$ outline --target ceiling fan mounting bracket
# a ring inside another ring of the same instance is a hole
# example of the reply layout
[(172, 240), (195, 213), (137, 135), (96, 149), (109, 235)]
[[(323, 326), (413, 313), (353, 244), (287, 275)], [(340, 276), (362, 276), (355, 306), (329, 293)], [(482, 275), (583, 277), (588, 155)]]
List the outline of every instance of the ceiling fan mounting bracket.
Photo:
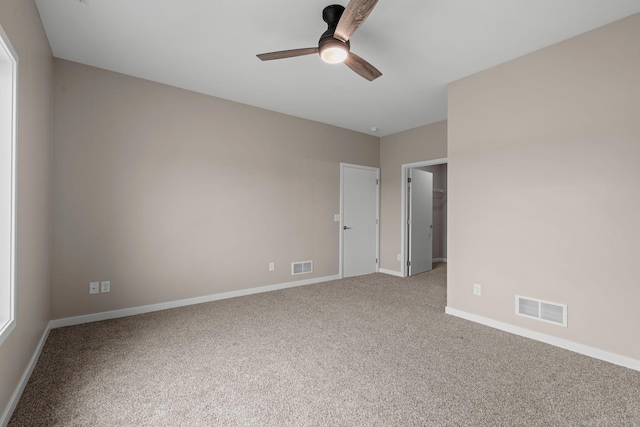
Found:
[(328, 24), (333, 24), (337, 25), (337, 24), (341, 17), (345, 9), (342, 5), (330, 5), (324, 8), (323, 13), (323, 20)]

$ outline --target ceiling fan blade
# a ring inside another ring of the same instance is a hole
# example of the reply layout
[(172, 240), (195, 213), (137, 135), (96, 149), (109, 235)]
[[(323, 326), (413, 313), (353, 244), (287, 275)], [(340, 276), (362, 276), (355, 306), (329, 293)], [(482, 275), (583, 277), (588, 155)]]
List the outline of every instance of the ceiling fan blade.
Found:
[(266, 53), (255, 55), (263, 61), (270, 60), (280, 59), (313, 54), (318, 52), (318, 47), (312, 48), (306, 48), (296, 49), (281, 51)]
[(382, 73), (365, 60), (351, 52), (350, 52), (348, 56), (344, 62), (349, 68), (364, 78), (370, 81), (374, 80), (382, 75)]
[(334, 38), (338, 39), (344, 42), (348, 41), (356, 30), (367, 18), (377, 3), (378, 0), (351, 0), (342, 14), (334, 33)]

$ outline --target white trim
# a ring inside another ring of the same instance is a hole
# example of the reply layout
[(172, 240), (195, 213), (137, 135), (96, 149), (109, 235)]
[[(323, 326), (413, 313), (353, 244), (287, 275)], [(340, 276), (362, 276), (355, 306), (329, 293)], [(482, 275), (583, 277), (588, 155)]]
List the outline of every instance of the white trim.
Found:
[(407, 232), (406, 227), (407, 217), (406, 202), (407, 204), (406, 195), (406, 189), (408, 173), (408, 169), (427, 166), (430, 166), (448, 163), (448, 158), (443, 158), (417, 162), (407, 163), (401, 165), (401, 235), (401, 248), (400, 252), (402, 260), (401, 259), (400, 271), (403, 278), (408, 276), (407, 268), (408, 255), (406, 249), (406, 236)]
[(344, 278), (343, 271), (343, 229), (344, 223), (343, 200), (344, 194), (343, 189), (344, 183), (343, 179), (344, 175), (343, 171), (345, 167), (355, 168), (374, 171), (376, 172), (377, 185), (376, 200), (376, 259), (377, 259), (375, 272), (380, 272), (380, 258), (380, 190), (381, 186), (380, 177), (380, 167), (372, 167), (346, 163), (340, 162), (340, 212), (339, 235), (339, 274), (340, 278)]
[[(11, 162), (10, 192), (11, 216), (9, 219), (10, 235), (9, 272), (9, 303), (8, 312), (9, 316), (8, 321), (0, 326), (0, 346), (16, 327), (17, 320), (17, 261), (16, 257), (17, 249), (17, 241), (16, 237), (17, 223), (17, 211), (16, 196), (18, 188), (18, 176), (17, 171), (18, 157), (18, 94), (17, 96), (19, 74), (18, 70), (19, 58), (2, 26), (0, 26), (0, 48), (4, 50), (11, 64), (11, 93), (12, 98), (11, 102), (10, 137)], [(6, 311), (6, 306), (1, 308)], [(3, 277), (3, 281), (7, 278)]]
[(255, 294), (289, 288), (314, 284), (340, 279), (340, 275), (327, 276), (258, 287), (203, 296), (179, 300), (109, 311), (52, 320), (50, 324), (51, 329), (55, 328), (75, 325), (104, 320), (124, 317), (152, 312), (197, 304)]
[(340, 178), (339, 201), (339, 206), (340, 218), (338, 231), (339, 235), (339, 269), (338, 274), (341, 279), (343, 276), (343, 228), (344, 224), (343, 201), (343, 174), (344, 176), (343, 167), (343, 163), (340, 163)]
[(394, 276), (400, 277), (404, 277), (401, 272), (396, 271), (382, 268), (380, 268), (378, 273), (382, 273)]
[(6, 408), (0, 419), (0, 426), (5, 427), (7, 426), (13, 413), (14, 412), (31, 375), (36, 365), (41, 353), (50, 331), (51, 327), (51, 321), (47, 326), (33, 355), (14, 392), (9, 401), (9, 404)]
[(436, 258), (432, 259), (432, 261), (433, 263), (438, 262), (445, 262), (445, 263), (447, 262), (447, 258)]
[(535, 340), (591, 357), (631, 369), (640, 371), (640, 360), (630, 358), (585, 345), (537, 332), (517, 326), (458, 310), (447, 306), (444, 313), (451, 315), (477, 323), (517, 335)]

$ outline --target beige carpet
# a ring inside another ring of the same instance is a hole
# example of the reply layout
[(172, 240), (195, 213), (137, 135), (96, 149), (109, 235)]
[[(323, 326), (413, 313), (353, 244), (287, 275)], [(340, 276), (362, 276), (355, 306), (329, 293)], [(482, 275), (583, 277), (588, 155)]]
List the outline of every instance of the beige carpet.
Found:
[(435, 270), (408, 280), (377, 274), (118, 319), (53, 330), (9, 425), (14, 426), (549, 426), (640, 426), (640, 373), (443, 314), (446, 297), (446, 264), (438, 264)]

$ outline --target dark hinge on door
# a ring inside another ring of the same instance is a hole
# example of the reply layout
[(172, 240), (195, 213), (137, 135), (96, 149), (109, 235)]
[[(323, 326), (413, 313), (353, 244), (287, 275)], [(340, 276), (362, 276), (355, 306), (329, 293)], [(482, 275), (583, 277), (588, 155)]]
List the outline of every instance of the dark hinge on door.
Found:
[(409, 261), (407, 261), (407, 266), (410, 266), (411, 264), (411, 262)]
[(412, 181), (412, 179), (410, 178), (408, 178), (408, 183), (411, 183)]
[(379, 185), (379, 179), (376, 179), (376, 185)]
[(376, 264), (378, 264), (378, 259), (376, 257)]

